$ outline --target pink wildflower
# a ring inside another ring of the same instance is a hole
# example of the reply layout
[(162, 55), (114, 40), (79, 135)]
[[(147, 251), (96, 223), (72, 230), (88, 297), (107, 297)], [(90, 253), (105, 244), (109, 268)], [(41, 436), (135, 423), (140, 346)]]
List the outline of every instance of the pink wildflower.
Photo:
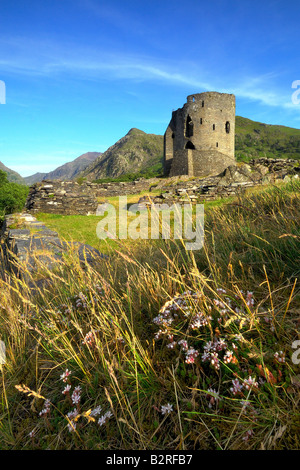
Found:
[(74, 390), (71, 397), (73, 404), (79, 404), (81, 397), (81, 388), (80, 386), (76, 386)]
[(238, 379), (234, 379), (233, 381), (232, 379), (233, 387), (230, 388), (230, 390), (234, 395), (242, 393), (243, 384), (240, 383)]
[(44, 407), (39, 414), (41, 416), (46, 415), (50, 413), (50, 406), (51, 404), (49, 400), (47, 399), (46, 398), (44, 405)]
[(243, 383), (243, 384), (247, 391), (248, 390), (249, 390), (253, 388), (258, 388), (258, 384), (250, 375), (249, 378), (244, 380)]
[(67, 368), (65, 371), (60, 377), (61, 378), (63, 382), (67, 382), (70, 375), (71, 375), (71, 370), (70, 372)]
[(212, 406), (217, 404), (219, 400), (219, 393), (215, 390), (211, 388), (208, 388), (207, 392), (209, 392), (206, 396), (206, 397), (209, 401), (209, 405), (208, 403), (209, 408), (212, 408)]
[(252, 430), (248, 430), (245, 435), (242, 439), (242, 440), (246, 442), (247, 441), (254, 435), (254, 431)]
[(280, 352), (275, 352), (274, 354), (274, 358), (277, 362), (282, 363), (286, 362), (285, 361), (285, 355), (283, 351), (278, 351)]
[(69, 383), (64, 389), (62, 392), (62, 394), (66, 395), (67, 394), (68, 394), (71, 388), (71, 386)]
[(188, 349), (188, 343), (187, 341), (182, 339), (183, 340), (178, 341), (178, 345), (180, 345), (184, 351), (187, 351)]
[(171, 341), (168, 345), (167, 343), (167, 348), (171, 349), (175, 349), (173, 348), (175, 347), (177, 343), (174, 341), (172, 343)]
[(68, 418), (70, 422), (68, 424), (68, 428), (69, 432), (74, 432), (76, 428), (76, 424), (74, 420), (78, 414), (79, 414), (77, 409), (75, 408), (74, 410), (70, 411), (67, 415)]
[(110, 411), (107, 412), (102, 416), (98, 419), (98, 424), (101, 426), (105, 424), (107, 420), (113, 416), (112, 412)]
[(193, 348), (190, 348), (186, 353), (186, 358), (185, 362), (188, 364), (193, 364), (195, 362), (195, 358), (198, 356), (199, 352)]
[(170, 414), (173, 410), (173, 405), (172, 405), (168, 403), (167, 405), (162, 405), (161, 408), (161, 412), (163, 415), (167, 413), (168, 414)]

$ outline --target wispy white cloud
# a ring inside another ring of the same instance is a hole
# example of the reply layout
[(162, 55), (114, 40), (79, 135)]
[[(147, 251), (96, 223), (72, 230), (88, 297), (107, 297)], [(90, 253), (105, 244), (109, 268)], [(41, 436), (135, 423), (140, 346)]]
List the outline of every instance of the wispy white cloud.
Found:
[[(69, 44), (64, 47), (60, 44), (40, 40), (39, 50), (35, 49), (35, 54), (31, 54), (33, 42), (19, 38), (9, 41), (0, 38), (0, 42), (10, 46), (10, 52), (13, 48), (16, 52), (0, 59), (0, 70), (7, 73), (24, 76), (43, 77), (51, 79), (69, 77), (90, 80), (109, 80), (156, 81), (167, 83), (171, 85), (188, 87), (196, 91), (217, 91), (236, 94), (236, 97), (259, 103), (269, 107), (278, 107), (290, 110), (296, 110), (291, 101), (292, 91), (278, 86), (278, 75), (272, 72), (264, 75), (252, 75), (245, 76), (236, 69), (220, 80), (220, 75), (214, 70), (205, 70), (197, 63), (192, 64), (181, 61), (159, 59), (155, 57), (135, 55), (127, 55), (81, 47), (78, 43), (73, 47)], [(231, 86), (221, 86), (226, 81)], [(93, 8), (95, 8), (94, 2), (90, 2)]]

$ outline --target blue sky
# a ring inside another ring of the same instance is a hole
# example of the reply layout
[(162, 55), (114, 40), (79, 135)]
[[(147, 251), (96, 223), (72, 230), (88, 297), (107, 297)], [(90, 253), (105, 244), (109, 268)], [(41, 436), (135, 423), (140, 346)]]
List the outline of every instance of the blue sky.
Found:
[(0, 161), (25, 177), (39, 171), (48, 172), (88, 151), (104, 151), (134, 127), (149, 133), (164, 134), (173, 110), (183, 106), (187, 95), (207, 91), (227, 92), (236, 94), (236, 114), (262, 122), (300, 128), (300, 104), (292, 103), (292, 83), (300, 79), (299, 56), (300, 6), (299, 0), (214, 0), (180, 0), (108, 0), (29, 0), (0, 1), (0, 80), (6, 84), (6, 104), (0, 104)]

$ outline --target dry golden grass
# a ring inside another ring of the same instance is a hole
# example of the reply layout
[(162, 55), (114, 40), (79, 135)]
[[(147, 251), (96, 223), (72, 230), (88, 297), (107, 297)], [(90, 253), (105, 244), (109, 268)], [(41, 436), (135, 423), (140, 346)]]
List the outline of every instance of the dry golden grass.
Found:
[[(181, 242), (159, 240), (154, 243), (140, 240), (138, 246), (118, 241), (116, 250), (111, 250), (108, 259), (102, 259), (92, 266), (81, 263), (75, 250), (71, 251), (54, 270), (41, 269), (38, 279), (28, 272), (26, 282), (13, 276), (0, 282), (0, 339), (6, 344), (6, 362), (1, 367), (0, 449), (163, 449), (168, 450), (233, 449), (299, 449), (299, 370), (293, 345), (299, 338), (299, 291), (297, 279), (299, 271), (299, 185), (289, 184), (251, 195), (247, 200), (212, 209), (206, 213), (206, 241), (204, 249), (198, 252), (187, 252)], [(234, 353), (237, 360), (227, 363), (219, 351), (220, 369), (202, 359), (206, 344), (224, 339), (231, 348), (237, 334), (242, 337)], [(236, 378), (245, 385), (250, 375), (258, 384), (235, 395), (230, 391)], [(199, 352), (194, 362), (188, 364), (186, 353), (178, 346), (179, 340), (187, 340), (190, 347)], [(207, 326), (191, 329), (191, 322), (200, 311), (208, 320)], [(173, 317), (171, 324), (153, 322), (162, 312)], [(79, 385), (79, 401), (72, 402), (72, 394)], [(284, 353), (285, 363), (278, 362), (274, 353)], [(61, 377), (67, 368), (71, 373), (65, 383)], [(172, 405), (172, 412), (163, 414), (164, 406)], [(177, 342), (173, 349), (167, 346), (173, 341)], [(62, 393), (67, 384), (71, 390)], [(250, 402), (247, 409), (242, 400)]]

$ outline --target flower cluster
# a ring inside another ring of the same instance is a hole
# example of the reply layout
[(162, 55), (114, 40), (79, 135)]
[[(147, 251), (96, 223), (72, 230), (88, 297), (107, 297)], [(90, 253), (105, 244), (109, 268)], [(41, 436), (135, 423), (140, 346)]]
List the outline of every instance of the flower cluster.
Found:
[(230, 390), (233, 394), (234, 395), (242, 394), (242, 392), (243, 384), (240, 383), (238, 379), (233, 379), (235, 380), (232, 380), (233, 387), (230, 388)]
[[(211, 289), (205, 295), (188, 291), (176, 296), (164, 304), (159, 313), (153, 321), (158, 326), (155, 338), (163, 341), (163, 345), (174, 355), (179, 353), (181, 359), (185, 364), (180, 365), (180, 375), (195, 384), (195, 374), (201, 372), (206, 384), (204, 395), (208, 408), (215, 413), (221, 413), (223, 409), (229, 405), (235, 408), (241, 399), (241, 409), (237, 411), (243, 414), (244, 422), (256, 423), (260, 417), (255, 405), (258, 397), (258, 391), (263, 385), (262, 377), (256, 378), (258, 365), (251, 348), (253, 325), (255, 303), (252, 291), (239, 291), (237, 295), (227, 292), (223, 289), (218, 289), (216, 295), (211, 295)], [(285, 356), (283, 351), (277, 351), (272, 359), (278, 364), (285, 363)], [(172, 412), (172, 405), (161, 406), (161, 413), (166, 414)], [(253, 435), (253, 430), (249, 429), (244, 437), (244, 441), (248, 441)], [(254, 316), (259, 322), (261, 316)], [(185, 372), (192, 367), (192, 371)], [(218, 408), (221, 401), (222, 407)], [(216, 381), (213, 379), (217, 375)]]
[[(201, 293), (192, 293), (191, 291), (187, 291), (182, 294), (178, 295), (166, 302), (160, 310), (158, 315), (153, 319), (153, 323), (159, 326), (159, 330), (155, 335), (155, 339), (158, 340), (163, 336), (167, 337), (170, 340), (166, 347), (173, 350), (178, 343), (179, 347), (182, 343), (175, 340), (174, 339), (173, 331), (180, 322), (187, 321), (187, 329), (194, 330), (207, 326), (212, 319), (210, 316), (205, 314), (204, 311), (200, 310), (193, 314), (196, 305), (201, 301), (203, 297)], [(187, 358), (187, 362), (191, 363), (195, 354), (188, 354)], [(187, 344), (185, 350), (188, 350)]]
[(283, 351), (279, 351), (274, 353), (274, 357), (275, 361), (277, 361), (279, 363), (285, 363), (285, 355)]
[(178, 342), (178, 346), (179, 345), (181, 346), (183, 351), (187, 351), (189, 348), (188, 349), (188, 344), (187, 340), (181, 339), (183, 340), (179, 340)]
[(253, 390), (258, 389), (258, 382), (254, 381), (256, 380), (250, 376), (246, 379), (244, 379), (242, 383), (237, 379), (232, 380), (233, 387), (230, 388), (230, 390), (233, 394), (234, 395), (242, 395), (243, 393), (242, 389), (249, 391)]
[(204, 326), (207, 326), (212, 319), (212, 317), (207, 315), (206, 314), (202, 312), (199, 312), (192, 316), (190, 326), (191, 329), (194, 330)]
[(102, 407), (100, 405), (98, 406), (90, 412), (90, 416), (95, 417), (99, 415), (100, 413), (101, 415)]
[(79, 414), (77, 408), (75, 408), (67, 414), (68, 421), (69, 421), (67, 426), (69, 431), (70, 432), (74, 432), (76, 429), (76, 422), (74, 421), (75, 419)]
[(214, 306), (220, 315), (217, 322), (227, 321), (232, 312), (234, 312), (239, 316), (235, 319), (235, 323), (240, 323), (240, 326), (247, 321), (247, 313), (245, 310), (245, 304), (250, 310), (250, 307), (254, 307), (255, 303), (253, 293), (249, 291), (245, 292), (242, 290), (240, 291), (240, 295), (234, 295), (232, 299), (228, 295), (225, 289), (219, 288), (216, 290), (220, 297), (223, 296), (223, 298), (213, 299)]
[[(206, 343), (204, 347), (204, 351), (201, 357), (203, 362), (208, 362), (212, 365), (215, 370), (220, 370), (220, 360), (219, 353), (224, 350), (225, 352), (223, 359), (223, 362), (227, 364), (231, 362), (234, 363), (238, 363), (236, 358), (231, 350), (227, 350), (227, 344), (225, 340), (221, 338), (220, 339), (216, 338), (214, 341), (210, 341)], [(234, 346), (234, 344), (231, 345)]]
[(60, 376), (61, 380), (66, 383), (67, 382), (69, 381), (69, 378), (71, 374), (71, 370), (70, 372), (67, 368), (64, 373)]
[(188, 364), (192, 364), (194, 363), (196, 358), (199, 354), (199, 352), (193, 348), (189, 348), (186, 352), (186, 357), (185, 362)]
[(246, 390), (257, 389), (258, 387), (258, 382), (256, 382), (250, 375), (248, 379), (244, 379), (243, 384)]
[(44, 407), (39, 414), (40, 416), (44, 416), (50, 414), (50, 406), (51, 404), (49, 400), (47, 399), (46, 398), (44, 405)]
[(213, 406), (218, 404), (220, 398), (219, 397), (219, 392), (218, 392), (214, 389), (210, 388), (209, 387), (207, 391), (208, 392), (206, 395), (206, 399), (207, 399), (209, 403), (208, 404), (209, 408), (212, 408)]
[[(72, 404), (76, 407), (67, 414), (68, 422), (68, 429), (70, 432), (74, 432), (77, 426), (77, 422), (80, 417), (80, 405), (82, 393), (82, 390), (80, 386), (76, 386), (73, 391), (71, 396), (70, 393), (72, 386), (69, 382), (61, 393), (69, 397), (68, 398)], [(113, 415), (111, 411), (108, 411), (98, 418), (98, 422), (99, 426), (103, 426)], [(101, 414), (102, 410), (101, 406), (99, 405), (88, 414), (93, 418), (97, 417)], [(71, 370), (70, 372), (67, 368), (64, 373), (60, 376), (62, 381), (65, 382), (70, 381)]]
[(75, 300), (75, 307), (78, 309), (86, 309), (88, 306), (89, 302), (86, 296), (81, 292), (75, 297), (74, 302)]
[(85, 336), (83, 341), (82, 342), (83, 345), (88, 345), (90, 347), (94, 347), (96, 344), (96, 337), (94, 332), (93, 331), (89, 331)]
[(242, 440), (246, 442), (252, 437), (253, 437), (254, 433), (254, 431), (250, 429), (250, 430), (247, 431), (242, 439)]
[(111, 411), (107, 411), (104, 415), (99, 418), (98, 421), (99, 426), (101, 426), (105, 424), (107, 420), (113, 416), (112, 412)]
[(265, 315), (264, 318), (265, 322), (269, 325), (270, 330), (273, 332), (275, 331), (274, 321), (272, 317), (267, 315)]
[(75, 405), (79, 405), (81, 398), (81, 388), (82, 387), (78, 386), (76, 387), (75, 387), (71, 397), (72, 403)]
[(169, 402), (167, 405), (162, 405), (161, 408), (161, 412), (163, 415), (168, 414), (170, 414), (173, 410), (173, 404), (172, 406)]
[(65, 385), (67, 386), (63, 389), (62, 394), (67, 395), (69, 394), (71, 387), (71, 385), (69, 384), (67, 385)]

